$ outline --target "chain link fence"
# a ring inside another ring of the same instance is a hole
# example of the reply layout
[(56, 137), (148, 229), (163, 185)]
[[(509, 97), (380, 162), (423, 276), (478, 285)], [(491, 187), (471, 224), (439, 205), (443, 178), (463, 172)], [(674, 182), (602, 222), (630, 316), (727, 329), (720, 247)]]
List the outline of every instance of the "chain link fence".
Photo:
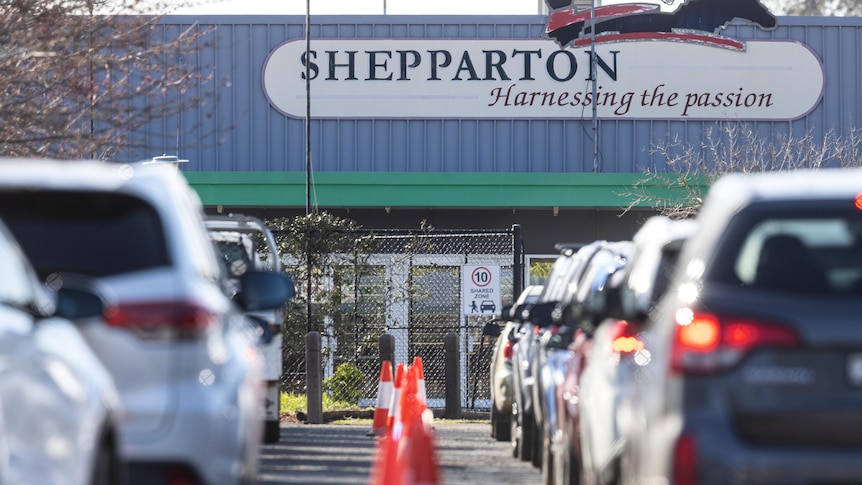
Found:
[[(381, 368), (378, 340), (386, 333), (395, 339), (395, 363), (411, 364), (417, 356), (422, 359), (429, 407), (445, 407), (444, 337), (452, 331), (460, 336), (461, 406), (466, 409), (490, 409), (489, 371), (493, 340), (482, 334), (483, 325), (501, 311), (494, 302), (484, 305), (480, 313), (475, 305), (471, 308), (462, 301), (462, 269), (467, 266), (483, 265), (499, 269), (500, 306), (510, 303), (523, 287), (523, 259), (520, 227), (502, 230), (454, 231), (359, 230), (342, 235), (350, 243), (324, 267), (309, 272), (302, 257), (287, 258), (286, 270), (295, 277), (298, 296), (287, 313), (283, 337), (284, 366), (282, 392), (305, 394), (305, 337), (309, 331), (321, 332), (323, 351), (324, 399), (331, 405), (374, 407)], [(312, 273), (312, 281), (299, 276)], [(274, 231), (277, 239), (285, 236)]]

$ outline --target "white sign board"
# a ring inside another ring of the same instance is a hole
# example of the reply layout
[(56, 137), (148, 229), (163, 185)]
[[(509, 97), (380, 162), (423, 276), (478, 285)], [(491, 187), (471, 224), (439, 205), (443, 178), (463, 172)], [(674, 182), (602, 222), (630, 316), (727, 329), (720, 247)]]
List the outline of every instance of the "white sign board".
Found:
[(500, 265), (466, 265), (461, 267), (462, 279), (462, 293), (463, 311), (465, 315), (470, 316), (493, 315), (499, 313), (501, 309), (500, 276)]
[(560, 48), (550, 39), (345, 39), (313, 39), (307, 64), (304, 39), (292, 39), (272, 49), (263, 67), (262, 87), (272, 107), (289, 117), (304, 118), (306, 113), (306, 63), (311, 81), (311, 116), (315, 118), (428, 119), (590, 119), (594, 103), (598, 119), (751, 120), (791, 120), (801, 118), (817, 107), (826, 84), (821, 61), (809, 47), (795, 41), (773, 40), (746, 40), (741, 51), (702, 44), (656, 40), (603, 44), (596, 47), (598, 70), (594, 96), (590, 73), (591, 47)]

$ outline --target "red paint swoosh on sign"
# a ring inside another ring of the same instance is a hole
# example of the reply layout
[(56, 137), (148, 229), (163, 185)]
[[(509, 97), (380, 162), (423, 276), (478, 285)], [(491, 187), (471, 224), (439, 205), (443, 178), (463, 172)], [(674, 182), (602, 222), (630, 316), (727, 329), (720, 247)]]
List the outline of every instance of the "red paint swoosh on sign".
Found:
[[(589, 10), (577, 13), (576, 9), (568, 9), (552, 13), (549, 19), (546, 32), (550, 32), (557, 29), (580, 23), (584, 23), (592, 18)], [(646, 12), (657, 9), (658, 5), (648, 4), (622, 4), (595, 8), (594, 15), (596, 19), (604, 19), (626, 15)]]
[[(667, 32), (639, 32), (637, 33), (615, 34), (602, 34), (595, 37), (595, 44), (631, 41), (650, 40), (665, 40), (709, 45), (711, 46), (741, 51), (745, 51), (745, 44), (739, 40), (724, 37), (706, 34)], [(591, 45), (591, 38), (580, 38), (573, 41), (573, 46), (580, 47)]]

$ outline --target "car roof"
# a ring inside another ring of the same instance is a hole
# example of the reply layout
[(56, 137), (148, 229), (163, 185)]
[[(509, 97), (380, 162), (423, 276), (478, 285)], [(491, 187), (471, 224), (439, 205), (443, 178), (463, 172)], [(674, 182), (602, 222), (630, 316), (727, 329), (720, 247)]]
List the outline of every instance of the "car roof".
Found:
[(828, 168), (818, 170), (804, 169), (800, 170), (763, 172), (752, 174), (733, 173), (724, 175), (712, 186), (707, 197), (737, 198), (743, 200), (803, 200), (832, 199), (854, 196), (862, 191), (862, 169)]
[[(6, 191), (10, 193), (47, 190), (77, 192), (98, 192), (129, 195), (141, 199), (158, 211), (163, 222), (169, 226), (165, 234), (175, 265), (215, 278), (219, 275), (219, 264), (202, 222), (203, 211), (199, 196), (188, 184), (184, 177), (173, 166), (137, 163), (128, 164), (90, 160), (72, 160), (66, 161), (32, 158), (0, 158), (0, 191)], [(201, 232), (187, 230), (188, 225), (200, 223)], [(188, 255), (190, 246), (197, 249)]]

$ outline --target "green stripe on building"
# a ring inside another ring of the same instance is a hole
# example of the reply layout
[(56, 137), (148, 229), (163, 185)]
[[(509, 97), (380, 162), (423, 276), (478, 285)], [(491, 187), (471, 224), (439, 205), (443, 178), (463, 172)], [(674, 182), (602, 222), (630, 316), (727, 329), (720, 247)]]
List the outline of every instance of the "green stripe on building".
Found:
[[(680, 191), (656, 180), (643, 183), (647, 176), (641, 173), (498, 173), (325, 172), (313, 174), (312, 202), (320, 207), (427, 207), (442, 208), (569, 207), (596, 208), (625, 207), (637, 198), (636, 194), (645, 191), (655, 200), (671, 200), (680, 197)], [(206, 205), (278, 207), (304, 207), (306, 198), (306, 174), (302, 172), (182, 172)], [(645, 206), (651, 205), (645, 202), (636, 205)]]

